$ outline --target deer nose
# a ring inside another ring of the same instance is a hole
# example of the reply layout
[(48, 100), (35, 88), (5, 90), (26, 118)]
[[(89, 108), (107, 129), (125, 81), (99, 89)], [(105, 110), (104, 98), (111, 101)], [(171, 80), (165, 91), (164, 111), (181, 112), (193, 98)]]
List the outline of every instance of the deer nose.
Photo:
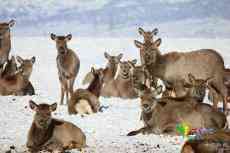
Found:
[(144, 104), (142, 105), (144, 108), (148, 108), (148, 104)]

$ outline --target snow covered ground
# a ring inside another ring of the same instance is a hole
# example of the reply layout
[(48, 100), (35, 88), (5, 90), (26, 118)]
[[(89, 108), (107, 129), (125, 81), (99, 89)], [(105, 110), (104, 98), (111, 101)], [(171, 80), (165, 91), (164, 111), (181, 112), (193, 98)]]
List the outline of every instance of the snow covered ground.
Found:
[[(58, 106), (58, 110), (54, 114), (55, 117), (70, 121), (74, 123), (78, 126), (85, 132), (87, 137), (87, 153), (138, 153), (142, 152), (153, 153), (179, 153), (181, 147), (184, 141), (182, 137), (175, 137), (151, 135), (140, 135), (132, 137), (125, 136), (130, 131), (142, 127), (143, 123), (139, 120), (140, 116), (139, 100), (122, 100), (118, 98), (113, 98), (109, 99), (101, 98), (102, 105), (110, 107), (103, 112), (88, 116), (83, 118), (77, 115), (68, 116), (67, 106)], [(31, 80), (36, 90), (37, 96), (16, 97), (12, 96), (0, 97), (0, 153), (4, 153), (11, 145), (15, 145), (19, 152), (25, 149), (26, 136), (33, 118), (33, 113), (28, 106), (28, 101), (31, 99), (39, 103), (48, 103), (59, 102), (59, 85), (56, 64), (56, 56), (57, 52), (55, 48), (55, 43), (47, 36), (46, 38), (40, 37), (15, 37), (12, 42), (12, 47), (11, 55), (19, 55), (26, 58), (36, 56), (36, 63), (32, 75)], [(80, 57), (81, 63), (80, 73), (75, 84), (75, 88), (82, 87), (81, 82), (84, 75), (90, 70), (90, 66), (104, 67), (106, 61), (103, 54), (105, 50), (111, 54), (118, 55), (120, 52), (125, 53), (123, 59), (130, 59), (137, 58), (139, 61), (139, 53), (133, 42), (134, 38), (79, 38), (73, 36), (74, 39), (69, 43), (69, 47), (75, 50)], [(175, 51), (185, 51), (203, 48), (210, 48), (215, 49), (223, 55), (226, 67), (230, 67), (230, 39), (173, 39), (163, 38), (162, 44), (161, 48), (162, 52)], [(142, 40), (137, 37), (136, 39)]]

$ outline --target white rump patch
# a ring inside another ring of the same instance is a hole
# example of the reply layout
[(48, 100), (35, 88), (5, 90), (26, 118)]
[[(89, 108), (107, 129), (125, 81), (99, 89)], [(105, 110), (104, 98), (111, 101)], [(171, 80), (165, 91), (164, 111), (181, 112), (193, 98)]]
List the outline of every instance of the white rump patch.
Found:
[(79, 101), (75, 106), (75, 108), (78, 113), (78, 114), (82, 115), (87, 114), (93, 114), (93, 111), (88, 101), (89, 100), (82, 99), (80, 100)]

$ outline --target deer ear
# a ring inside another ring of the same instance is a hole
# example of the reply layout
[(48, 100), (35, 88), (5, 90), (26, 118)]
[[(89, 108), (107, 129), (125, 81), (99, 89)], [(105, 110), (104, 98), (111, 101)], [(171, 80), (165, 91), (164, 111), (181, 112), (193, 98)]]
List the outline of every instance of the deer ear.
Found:
[(155, 35), (157, 35), (159, 31), (158, 28), (154, 28), (156, 29), (152, 30), (152, 34)]
[(121, 59), (123, 56), (123, 54), (121, 53), (117, 56), (118, 60), (122, 60)]
[(188, 75), (189, 81), (191, 84), (195, 84), (196, 78), (195, 80), (195, 76), (190, 73)]
[(57, 108), (57, 103), (53, 103), (55, 104), (50, 105), (50, 109), (53, 113)]
[(143, 28), (139, 27), (138, 30), (138, 31), (140, 35), (144, 35), (144, 31), (145, 32)]
[(10, 20), (8, 24), (9, 24), (9, 27), (13, 27), (15, 23), (15, 20), (11, 19), (13, 20)]
[(136, 40), (134, 40), (134, 42), (137, 48), (143, 48), (143, 43), (140, 42)]
[(34, 101), (30, 100), (29, 103), (30, 108), (35, 111), (36, 110), (38, 106)]
[(19, 56), (16, 56), (17, 61), (21, 64), (25, 61)]
[(91, 71), (94, 75), (95, 71), (94, 67), (91, 67)]
[(52, 33), (50, 35), (51, 39), (55, 41), (56, 39), (56, 35)]
[(36, 59), (34, 55), (31, 59), (31, 61), (34, 65)]
[(110, 55), (106, 52), (104, 52), (104, 57), (107, 59), (111, 58), (110, 57)]
[(70, 41), (72, 38), (72, 34), (68, 34), (65, 38), (66, 41)]
[(159, 39), (157, 39), (154, 43), (155, 46), (158, 47), (160, 46), (162, 41), (160, 37)]

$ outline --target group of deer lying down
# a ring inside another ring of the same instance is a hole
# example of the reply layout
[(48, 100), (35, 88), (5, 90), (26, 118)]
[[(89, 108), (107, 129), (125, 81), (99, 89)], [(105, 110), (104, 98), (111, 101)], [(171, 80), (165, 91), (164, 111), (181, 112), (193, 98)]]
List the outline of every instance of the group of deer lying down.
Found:
[[(71, 34), (64, 36), (58, 36), (52, 33), (49, 37), (56, 43), (57, 55), (56, 60), (59, 79), (61, 87), (60, 105), (64, 105), (64, 98), (65, 98), (69, 114), (79, 114), (81, 115), (97, 113), (101, 108), (99, 97), (118, 97), (124, 99), (131, 99), (140, 98), (141, 114), (140, 119), (144, 124), (143, 128), (129, 132), (126, 136), (133, 136), (140, 133), (145, 134), (154, 134), (177, 135), (176, 125), (181, 122), (186, 122), (192, 129), (201, 128), (214, 129), (215, 132), (204, 135), (202, 140), (187, 141), (182, 148), (181, 153), (217, 153), (220, 142), (226, 147), (230, 147), (230, 134), (228, 127), (226, 116), (228, 112), (227, 107), (227, 102), (230, 101), (230, 70), (225, 67), (223, 58), (217, 51), (210, 49), (203, 49), (186, 52), (169, 52), (163, 55), (159, 48), (162, 42), (161, 38), (156, 39), (158, 32), (157, 28), (151, 31), (146, 31), (140, 27), (137, 32), (145, 38), (143, 43), (136, 40), (134, 42), (140, 53), (140, 65), (137, 65), (137, 60), (122, 60), (123, 54), (121, 53), (116, 56), (112, 56), (107, 52), (104, 53), (107, 63), (106, 67), (96, 69), (92, 67), (83, 80), (83, 84), (88, 84), (88, 87), (84, 89), (81, 88), (74, 90), (74, 83), (80, 68), (80, 60), (75, 51), (69, 48), (67, 44), (72, 38)], [(28, 152), (35, 153), (44, 150), (51, 152), (58, 151), (63, 153), (67, 150), (72, 149), (79, 149), (83, 153), (86, 146), (86, 137), (82, 130), (72, 123), (53, 118), (52, 113), (57, 109), (57, 103), (50, 105), (45, 103), (37, 104), (30, 99), (29, 104), (30, 108), (35, 111), (34, 119), (28, 133), (27, 144)], [(16, 21), (13, 20), (0, 23), (0, 95), (15, 95), (19, 96), (35, 94), (34, 88), (29, 79), (35, 62), (35, 57), (28, 59), (24, 59), (19, 56), (9, 56), (11, 48), (10, 30)], [(203, 103), (206, 93), (208, 89), (208, 98), (214, 105)], [(223, 112), (218, 109), (218, 102), (223, 102)], [(160, 79), (163, 84), (159, 84)]]

